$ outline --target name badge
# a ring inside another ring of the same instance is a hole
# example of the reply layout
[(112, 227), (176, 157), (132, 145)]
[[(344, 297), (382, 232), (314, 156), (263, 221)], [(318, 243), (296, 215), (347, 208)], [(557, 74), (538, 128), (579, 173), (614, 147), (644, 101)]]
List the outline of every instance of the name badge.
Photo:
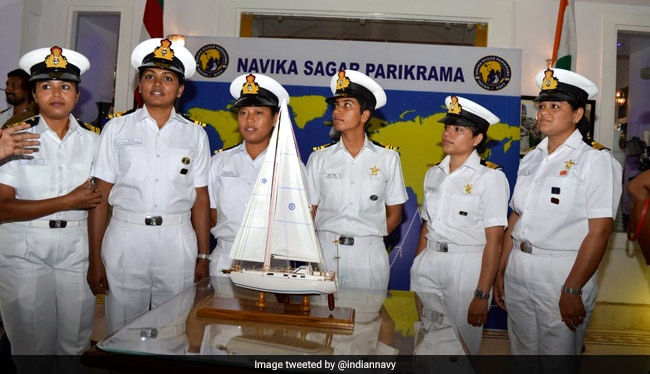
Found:
[(119, 142), (120, 145), (125, 145), (142, 144), (142, 138), (127, 138), (125, 139), (120, 139)]
[(526, 176), (530, 175), (530, 171), (527, 169), (521, 169), (523, 170), (519, 170), (517, 174), (519, 175)]
[(342, 177), (340, 173), (323, 173), (322, 176), (325, 179), (342, 179)]
[(434, 193), (438, 192), (438, 187), (436, 186), (432, 187), (430, 186), (426, 186), (425, 188), (425, 192), (428, 193)]
[(33, 166), (38, 165), (40, 166), (45, 165), (45, 159), (40, 158), (36, 159), (19, 159), (20, 163), (20, 165), (26, 165)]
[(238, 175), (236, 171), (222, 171), (220, 174), (220, 176), (225, 177), (237, 177)]

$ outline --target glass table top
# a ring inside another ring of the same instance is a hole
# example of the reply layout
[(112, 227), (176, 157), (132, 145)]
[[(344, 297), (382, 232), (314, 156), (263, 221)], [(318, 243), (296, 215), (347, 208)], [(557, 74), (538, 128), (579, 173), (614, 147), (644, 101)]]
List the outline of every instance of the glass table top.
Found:
[[(228, 277), (211, 277), (202, 280), (156, 308), (142, 315), (98, 343), (96, 348), (107, 353), (134, 355), (173, 355), (182, 359), (222, 361), (232, 362), (233, 357), (286, 355), (295, 356), (305, 355), (312, 356), (374, 356), (389, 357), (428, 355), (462, 356), (466, 354), (462, 341), (446, 314), (440, 298), (434, 293), (417, 293), (408, 291), (341, 289), (334, 295), (336, 308), (354, 308), (354, 330), (283, 324), (225, 318), (200, 317), (196, 312), (218, 298), (257, 299), (258, 292), (233, 286)], [(311, 296), (311, 305), (327, 305), (327, 296)], [(267, 296), (267, 302), (276, 302), (272, 294)]]

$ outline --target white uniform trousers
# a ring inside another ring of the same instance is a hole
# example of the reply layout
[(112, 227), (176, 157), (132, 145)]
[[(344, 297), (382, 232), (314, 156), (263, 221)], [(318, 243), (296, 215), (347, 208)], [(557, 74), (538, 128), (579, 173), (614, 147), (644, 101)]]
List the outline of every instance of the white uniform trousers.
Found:
[(92, 332), (95, 307), (95, 299), (86, 280), (88, 265), (88, 246), (87, 225), (85, 221), (70, 222), (66, 228), (30, 227), (26, 223), (7, 223), (0, 225), (0, 308), (6, 333), (10, 341), (13, 355), (50, 355), (54, 354), (77, 355), (90, 347), (90, 337)]
[(106, 297), (106, 326), (108, 332), (113, 332), (127, 324), (137, 317), (174, 296), (193, 284), (198, 251), (196, 235), (189, 219), (189, 212), (183, 222), (167, 224), (163, 214), (163, 223), (159, 226), (148, 226), (143, 223), (129, 222), (117, 219), (114, 212), (104, 238), (102, 248), (102, 259), (105, 266), (110, 291)]
[(516, 245), (511, 252), (505, 274), (505, 302), (508, 314), (508, 329), (512, 355), (577, 355), (581, 353), (586, 332), (595, 303), (597, 291), (597, 273), (583, 287), (582, 300), (587, 313), (583, 323), (573, 332), (562, 321), (559, 308), (561, 289), (576, 259), (578, 251), (550, 251), (533, 248), (531, 253), (524, 253)]
[[(413, 292), (430, 292), (438, 294), (442, 299), (448, 317), (459, 333), (470, 355), (476, 355), (480, 352), (483, 328), (473, 326), (467, 322), (469, 305), (473, 299), (481, 269), (483, 246), (458, 246), (448, 245), (448, 252), (439, 252), (434, 249), (435, 245), (431, 244), (415, 258), (410, 271), (410, 287)], [(491, 300), (487, 300), (489, 306)]]
[(227, 274), (224, 274), (222, 270), (230, 268), (233, 262), (233, 260), (229, 257), (233, 242), (227, 241), (221, 239), (217, 239), (217, 243), (214, 249), (211, 254), (211, 259), (209, 267), (210, 269), (210, 275), (220, 277), (227, 276)]
[(387, 289), (390, 275), (390, 267), (388, 257), (383, 238), (379, 236), (365, 237), (355, 237), (355, 245), (346, 245), (338, 244), (338, 250), (335, 242), (340, 236), (332, 233), (321, 231), (318, 235), (323, 252), (324, 260), (328, 271), (335, 271), (339, 288), (378, 289)]

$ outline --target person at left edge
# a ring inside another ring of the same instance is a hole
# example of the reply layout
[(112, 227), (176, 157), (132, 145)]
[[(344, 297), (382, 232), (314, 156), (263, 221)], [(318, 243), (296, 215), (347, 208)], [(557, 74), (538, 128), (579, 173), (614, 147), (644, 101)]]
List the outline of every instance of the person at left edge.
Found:
[(5, 129), (0, 129), (0, 162), (9, 156), (23, 154), (30, 154), (37, 150), (36, 148), (40, 143), (38, 140), (41, 135), (22, 131), (30, 128), (32, 126), (26, 122), (22, 122)]
[[(102, 202), (89, 216), (90, 258), (88, 281), (94, 294), (106, 294), (106, 325), (109, 332), (115, 331), (146, 311), (158, 305), (209, 274), (209, 198), (207, 190), (210, 154), (208, 141), (205, 130), (175, 112), (174, 104), (184, 91), (184, 81), (194, 74), (196, 64), (192, 55), (186, 48), (167, 39), (154, 38), (141, 43), (132, 51), (131, 63), (139, 72), (139, 89), (145, 105), (129, 114), (110, 119), (104, 126), (93, 171), (97, 187), (103, 194)], [(113, 209), (110, 221), (107, 226), (109, 204)]]
[(447, 154), (441, 162), (427, 171), (424, 182), (424, 197), (421, 216), (424, 221), (416, 254), (410, 273), (412, 290), (418, 292), (432, 292), (440, 295), (450, 318), (461, 336), (470, 354), (475, 355), (480, 353), (483, 325), (486, 321), (490, 300), (490, 291), (498, 269), (504, 231), (507, 221), (507, 212), (509, 189), (507, 178), (497, 165), (480, 159), (479, 152), (485, 151), (488, 127), (499, 122), (499, 118), (480, 104), (459, 96), (449, 96), (444, 100), (449, 112), (440, 122), (445, 123), (442, 138), (442, 149)]
[(54, 46), (31, 51), (22, 56), (19, 62), (22, 69), (30, 72), (33, 95), (40, 108), (40, 114), (27, 120), (31, 127), (28, 132), (40, 134), (40, 147), (29, 156), (13, 156), (0, 167), (0, 244), (0, 308), (5, 330), (12, 345), (12, 355), (25, 355), (80, 354), (89, 347), (95, 307), (95, 299), (84, 278), (88, 267), (88, 244), (87, 221), (88, 212), (99, 203), (101, 195), (90, 182), (92, 160), (98, 145), (98, 136), (90, 125), (79, 123), (71, 114), (79, 97), (80, 75), (89, 69), (90, 63), (86, 57), (75, 51)]
[(38, 114), (38, 107), (34, 102), (33, 94), (30, 90), (29, 84), (30, 74), (21, 69), (16, 69), (7, 73), (7, 78), (5, 92), (6, 100), (10, 107), (0, 112), (0, 127), (6, 128), (11, 125), (19, 123)]

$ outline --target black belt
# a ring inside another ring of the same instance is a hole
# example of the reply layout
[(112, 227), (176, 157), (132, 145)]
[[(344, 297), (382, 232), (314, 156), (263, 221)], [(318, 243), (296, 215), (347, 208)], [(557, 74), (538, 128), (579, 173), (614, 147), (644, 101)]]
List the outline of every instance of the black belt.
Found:
[(436, 242), (438, 243), (434, 243), (434, 249), (439, 252), (448, 252), (449, 248), (448, 244), (443, 242)]
[(340, 236), (338, 240), (339, 244), (343, 245), (352, 246), (354, 245), (354, 237)]
[(163, 218), (160, 216), (146, 216), (144, 221), (145, 225), (152, 226), (158, 226), (162, 225), (163, 221)]
[(53, 229), (64, 228), (67, 226), (67, 221), (63, 220), (50, 220), (49, 223), (49, 227)]

